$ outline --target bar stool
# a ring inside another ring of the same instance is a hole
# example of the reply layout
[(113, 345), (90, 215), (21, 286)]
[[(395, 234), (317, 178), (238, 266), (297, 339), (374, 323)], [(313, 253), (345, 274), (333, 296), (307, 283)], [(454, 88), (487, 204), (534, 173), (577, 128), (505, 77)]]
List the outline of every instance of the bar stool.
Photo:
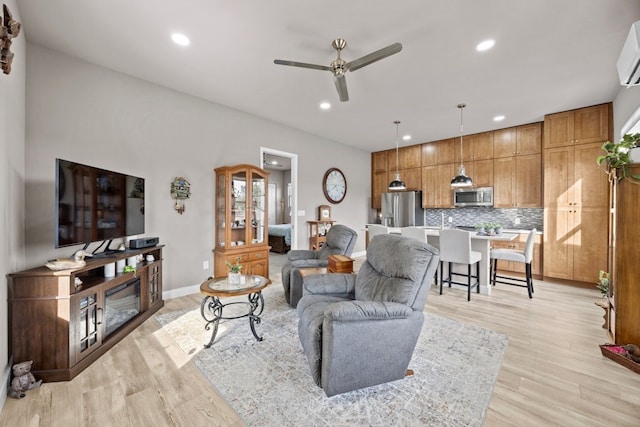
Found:
[[(422, 242), (428, 242), (427, 236), (425, 228), (415, 227), (404, 227), (400, 229), (402, 236), (416, 239)], [(435, 283), (438, 284), (438, 269), (436, 269), (435, 274)], [(430, 244), (438, 249), (437, 245)]]
[[(534, 293), (533, 284), (531, 263), (533, 258), (533, 247), (537, 230), (535, 228), (530, 231), (523, 251), (512, 249), (492, 249), (490, 252), (490, 261), (491, 271), (490, 276), (492, 285), (499, 283), (527, 288), (530, 299)], [(497, 264), (498, 260), (518, 262), (525, 264), (525, 279), (509, 276), (502, 276), (497, 274)]]
[(381, 234), (389, 234), (389, 227), (381, 225), (375, 224), (371, 224), (367, 225), (367, 246), (371, 239), (375, 236)]
[[(440, 230), (440, 237), (439, 241), (440, 245), (440, 295), (443, 291), (443, 283), (447, 282), (451, 288), (451, 284), (463, 285), (467, 287), (467, 301), (470, 301), (471, 289), (475, 286), (477, 293), (480, 293), (479, 280), (479, 275), (480, 269), (479, 264), (482, 257), (481, 253), (476, 251), (472, 251), (471, 244), (471, 234), (467, 231), (455, 229)], [(467, 264), (467, 274), (452, 272), (452, 264)], [(452, 275), (463, 276), (467, 276), (467, 283), (452, 281)], [(444, 262), (448, 262), (448, 277), (444, 279), (443, 268)], [(472, 274), (472, 265), (475, 264), (475, 275)], [(476, 279), (473, 284), (472, 279)]]

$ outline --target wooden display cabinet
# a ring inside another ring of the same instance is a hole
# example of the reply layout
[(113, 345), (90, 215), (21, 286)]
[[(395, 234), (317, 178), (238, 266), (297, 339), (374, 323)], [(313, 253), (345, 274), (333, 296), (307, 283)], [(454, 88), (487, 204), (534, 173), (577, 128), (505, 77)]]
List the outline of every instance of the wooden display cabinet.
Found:
[(316, 221), (307, 221), (309, 228), (309, 250), (319, 250), (326, 241), (326, 235), (329, 229), (336, 221), (332, 220), (320, 220)]
[[(116, 252), (107, 256), (88, 259), (82, 268), (57, 271), (52, 271), (44, 266), (9, 274), (9, 347), (14, 361), (33, 360), (32, 372), (36, 378), (46, 381), (64, 381), (72, 379), (164, 305), (162, 297), (162, 245), (138, 250)], [(104, 278), (104, 265), (140, 255), (152, 255), (155, 260), (138, 262), (136, 272), (118, 273), (113, 277)]]
[(243, 164), (234, 166), (226, 166), (215, 169), (216, 179), (215, 206), (215, 238), (216, 244), (214, 250), (214, 277), (226, 277), (228, 273), (227, 262), (234, 264), (238, 262), (243, 265), (242, 272), (246, 274), (251, 274), (263, 276), (269, 280), (269, 260), (267, 196), (269, 172), (252, 165)]

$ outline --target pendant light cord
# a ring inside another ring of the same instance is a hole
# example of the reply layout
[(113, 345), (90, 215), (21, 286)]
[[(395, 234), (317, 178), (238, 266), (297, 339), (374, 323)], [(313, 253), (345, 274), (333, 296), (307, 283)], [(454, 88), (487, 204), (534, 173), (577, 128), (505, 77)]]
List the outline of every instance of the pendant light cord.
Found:
[(397, 120), (393, 122), (396, 126), (396, 176), (399, 172), (399, 150), (398, 145), (399, 131), (399, 127), (400, 121)]
[(463, 136), (464, 132), (463, 121), (463, 110), (466, 106), (466, 104), (462, 103), (457, 105), (457, 106), (460, 110), (461, 114), (461, 124), (460, 126), (461, 130), (460, 143), (461, 159), (460, 157), (461, 162), (461, 166), (463, 166)]

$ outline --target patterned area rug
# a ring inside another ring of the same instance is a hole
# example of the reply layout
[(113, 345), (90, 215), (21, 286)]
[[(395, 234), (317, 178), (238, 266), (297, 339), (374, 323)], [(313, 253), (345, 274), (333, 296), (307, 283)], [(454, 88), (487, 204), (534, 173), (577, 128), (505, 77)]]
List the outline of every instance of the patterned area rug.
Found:
[(275, 282), (264, 290), (265, 306), (261, 324), (256, 325), (257, 333), (265, 338), (258, 343), (251, 333), (247, 318), (221, 322), (214, 345), (209, 350), (202, 347), (210, 338), (210, 331), (205, 330), (199, 307), (190, 310), (172, 312), (155, 316), (162, 326), (177, 342), (248, 426), (481, 426), (508, 340), (506, 335), (427, 313), (423, 330), (409, 367), (416, 375), (404, 379), (328, 398), (313, 381), (297, 333), (297, 313), (285, 303), (281, 283)]

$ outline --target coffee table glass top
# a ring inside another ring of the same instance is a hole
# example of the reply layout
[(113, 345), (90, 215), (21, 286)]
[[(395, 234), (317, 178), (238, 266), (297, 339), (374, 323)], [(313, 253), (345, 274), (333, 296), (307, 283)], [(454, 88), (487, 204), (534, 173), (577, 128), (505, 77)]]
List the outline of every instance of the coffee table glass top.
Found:
[(242, 275), (243, 283), (237, 284), (230, 284), (227, 277), (207, 279), (201, 286), (201, 291), (208, 292), (236, 294), (240, 292), (245, 293), (256, 292), (267, 286), (267, 279), (261, 276), (255, 275)]

